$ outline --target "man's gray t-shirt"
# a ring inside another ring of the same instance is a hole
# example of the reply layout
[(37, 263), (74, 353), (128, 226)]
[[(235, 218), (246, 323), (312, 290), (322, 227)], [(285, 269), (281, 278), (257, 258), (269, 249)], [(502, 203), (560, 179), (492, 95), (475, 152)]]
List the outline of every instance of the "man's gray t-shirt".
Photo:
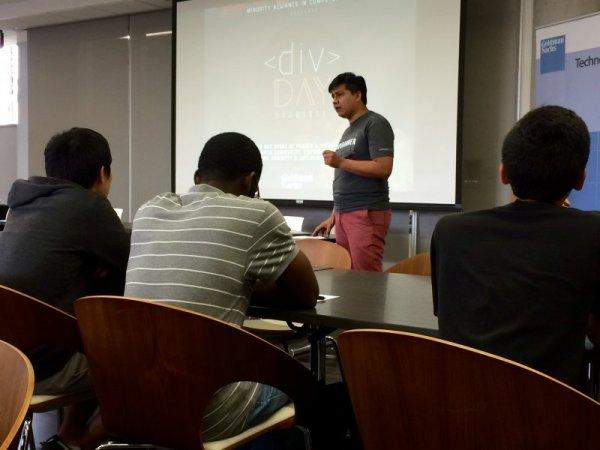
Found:
[[(336, 154), (344, 158), (356, 160), (372, 160), (379, 157), (388, 156), (393, 156), (394, 133), (388, 121), (382, 116), (372, 111), (368, 111), (347, 127), (344, 132), (336, 150)], [(338, 212), (348, 212), (358, 210), (389, 210), (389, 192), (387, 179), (377, 178), (369, 178), (353, 174), (341, 169), (336, 169), (333, 184), (334, 209)]]
[[(207, 184), (191, 187), (190, 192), (180, 195), (169, 193), (159, 195), (142, 206), (134, 219), (125, 291), (125, 295), (153, 300), (206, 314), (237, 325), (243, 324), (253, 286), (259, 281), (266, 283), (276, 280), (298, 253), (289, 229), (277, 207), (263, 200), (227, 194)], [(235, 435), (244, 429), (249, 412), (253, 409), (260, 388), (257, 383), (242, 382), (229, 385), (217, 392), (205, 412), (203, 427), (204, 439), (212, 441)]]

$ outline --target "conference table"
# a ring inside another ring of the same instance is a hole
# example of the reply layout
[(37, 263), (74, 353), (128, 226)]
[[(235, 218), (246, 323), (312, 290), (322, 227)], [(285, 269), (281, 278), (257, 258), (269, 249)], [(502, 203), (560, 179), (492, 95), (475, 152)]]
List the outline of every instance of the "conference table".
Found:
[(316, 308), (303, 310), (291, 310), (270, 306), (251, 306), (248, 311), (249, 316), (305, 323), (311, 348), (311, 370), (318, 380), (324, 380), (325, 346), (324, 337), (334, 329), (377, 328), (404, 331), (433, 336), (437, 336), (438, 330), (437, 318), (433, 314), (431, 280), (429, 276), (408, 275), (333, 269), (316, 270), (315, 271), (321, 294), (336, 296), (335, 298), (317, 302)]

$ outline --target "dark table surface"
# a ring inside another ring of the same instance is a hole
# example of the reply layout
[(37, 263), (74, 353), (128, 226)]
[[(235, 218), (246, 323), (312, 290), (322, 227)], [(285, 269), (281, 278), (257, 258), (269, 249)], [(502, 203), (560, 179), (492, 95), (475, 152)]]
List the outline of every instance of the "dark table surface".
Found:
[(273, 307), (249, 307), (248, 316), (271, 318), (306, 323), (319, 326), (345, 329), (358, 328), (379, 328), (399, 330), (437, 336), (438, 324), (437, 319), (433, 314), (431, 280), (425, 276), (364, 272), (346, 270), (331, 269), (315, 271), (321, 294), (335, 295), (340, 297), (318, 303), (312, 310), (286, 310)]

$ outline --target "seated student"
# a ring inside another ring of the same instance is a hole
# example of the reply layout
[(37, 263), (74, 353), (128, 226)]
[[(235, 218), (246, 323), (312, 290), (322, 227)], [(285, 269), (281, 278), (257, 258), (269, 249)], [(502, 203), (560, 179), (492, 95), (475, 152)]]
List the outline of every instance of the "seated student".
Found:
[[(74, 128), (51, 137), (45, 149), (45, 166), (47, 177), (32, 177), (28, 180), (15, 180), (8, 196), (9, 212), (4, 230), (0, 234), (0, 284), (19, 290), (72, 314), (74, 301), (80, 297), (91, 294), (122, 294), (129, 248), (129, 234), (124, 228), (107, 199), (111, 183), (110, 167), (112, 159), (108, 143), (104, 137), (90, 129)], [(87, 364), (82, 354), (67, 354), (56, 349), (38, 348), (28, 355), (32, 361), (36, 377), (35, 394), (61, 394), (89, 388), (90, 384), (87, 375)], [(71, 443), (80, 432), (67, 415), (60, 436)], [(70, 417), (79, 415), (75, 409)]]
[[(243, 323), (251, 294), (253, 302), (277, 302), (289, 308), (311, 308), (316, 304), (318, 285), (308, 260), (297, 248), (284, 218), (277, 208), (268, 202), (255, 198), (262, 169), (261, 155), (254, 142), (242, 134), (230, 132), (217, 135), (208, 140), (201, 153), (194, 179), (196, 184), (186, 193), (180, 195), (169, 193), (159, 195), (142, 206), (136, 214), (133, 224), (131, 248), (125, 290), (125, 295), (155, 300), (206, 314), (237, 325)], [(287, 397), (276, 389), (250, 382), (241, 382), (219, 389), (205, 413), (203, 431), (205, 442), (227, 438), (263, 421), (288, 401)]]
[(433, 233), (431, 247), (434, 308), (438, 316), (441, 337), (515, 360), (572, 385), (576, 384), (582, 359), (586, 331), (593, 342), (600, 343), (600, 216), (562, 206), (572, 189), (579, 190), (583, 187), (590, 146), (588, 129), (582, 119), (572, 111), (558, 106), (544, 106), (525, 115), (506, 136), (502, 150), (501, 179), (504, 184), (510, 184), (516, 200), (508, 205), (487, 210), (447, 216), (440, 220)]
[(90, 129), (74, 128), (51, 137), (45, 149), (45, 165), (47, 177), (34, 176), (27, 180), (16, 180), (9, 193), (8, 200), (9, 212), (5, 228), (0, 237), (0, 283), (24, 292), (73, 315), (73, 303), (77, 298), (94, 293), (122, 293), (129, 250), (129, 236), (107, 198), (112, 181), (110, 167), (112, 160), (108, 143), (102, 135)]

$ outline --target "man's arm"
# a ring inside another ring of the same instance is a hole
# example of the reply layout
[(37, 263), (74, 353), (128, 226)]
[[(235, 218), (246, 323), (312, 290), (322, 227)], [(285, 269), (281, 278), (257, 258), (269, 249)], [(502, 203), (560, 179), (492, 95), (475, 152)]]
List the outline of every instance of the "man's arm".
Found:
[(325, 164), (335, 168), (341, 169), (353, 174), (369, 178), (380, 178), (387, 179), (391, 174), (393, 167), (393, 156), (383, 156), (375, 158), (371, 160), (356, 160), (344, 158), (339, 156), (334, 152), (330, 150), (324, 150), (323, 155)]
[(117, 272), (124, 276), (127, 267), (130, 245), (131, 233), (126, 230), (107, 199), (97, 196), (94, 202), (87, 205), (87, 213), (83, 219), (82, 229), (79, 230), (82, 246), (88, 250), (96, 259), (101, 268)]
[(94, 204), (90, 206), (91, 212), (87, 215), (86, 224), (80, 232), (83, 233), (80, 237), (83, 245), (95, 260), (96, 270), (88, 293), (93, 294), (99, 294), (122, 295), (124, 291), (126, 272), (130, 247), (131, 233), (126, 230), (107, 199), (99, 198)]
[(254, 290), (252, 303), (267, 304), (273, 304), (283, 308), (313, 308), (318, 296), (318, 285), (311, 266), (305, 255), (297, 249), (285, 220), (279, 211), (272, 204), (265, 202), (264, 218), (260, 223), (254, 237), (254, 242), (248, 250), (248, 263), (245, 278), (252, 286)]
[(285, 308), (296, 309), (311, 308), (315, 306), (319, 292), (318, 284), (312, 268), (306, 256), (300, 250), (298, 253), (274, 283), (266, 284), (258, 284), (254, 291), (252, 299), (253, 304), (267, 305), (272, 304)]

